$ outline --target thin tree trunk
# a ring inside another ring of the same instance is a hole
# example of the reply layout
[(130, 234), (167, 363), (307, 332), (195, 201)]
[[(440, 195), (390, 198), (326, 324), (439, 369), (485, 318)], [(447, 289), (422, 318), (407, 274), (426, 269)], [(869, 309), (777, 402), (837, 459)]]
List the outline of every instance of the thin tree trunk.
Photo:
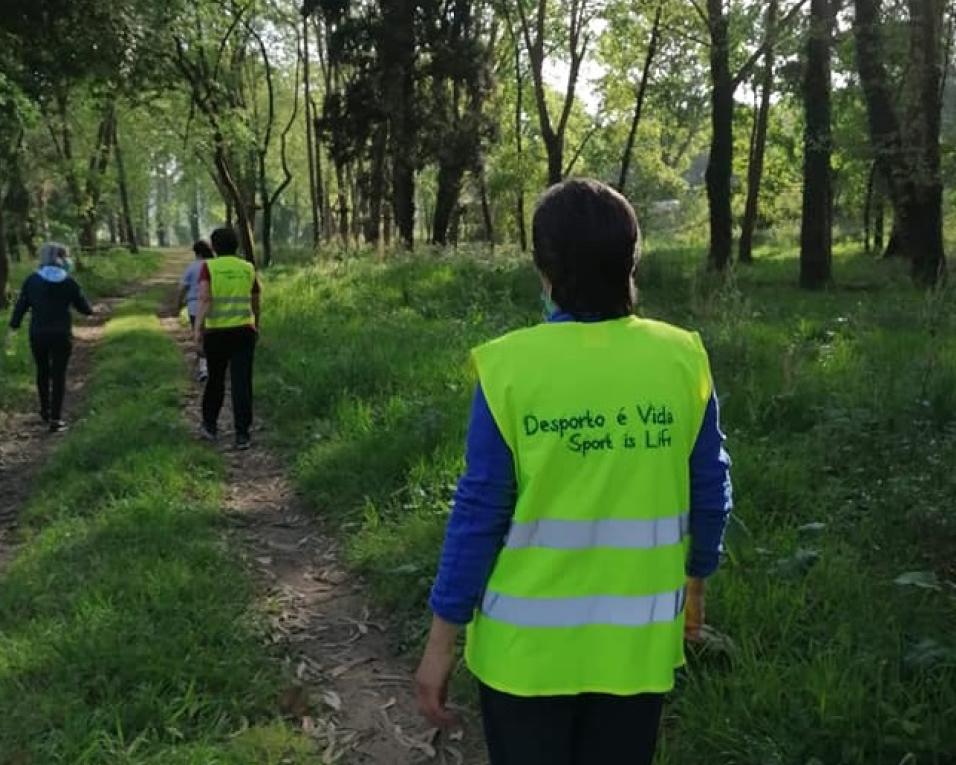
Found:
[(709, 265), (721, 272), (730, 264), (732, 243), (732, 224), (731, 191), (733, 151), (733, 101), (735, 89), (729, 61), (729, 37), (728, 22), (724, 13), (722, 0), (708, 0), (708, 10), (711, 42), (710, 49), (710, 66), (712, 82), (712, 134), (709, 159), (706, 174), (706, 182), (709, 207), (710, 233)]
[(202, 238), (201, 231), (201, 206), (200, 189), (198, 181), (195, 178), (192, 183), (192, 192), (191, 196), (189, 217), (190, 233), (194, 242)]
[(874, 248), (874, 226), (877, 191), (878, 164), (872, 161), (868, 175), (863, 212), (863, 228), (864, 250), (865, 254), (870, 254)]
[(126, 235), (126, 244), (131, 253), (138, 253), (138, 246), (135, 228), (133, 224), (128, 187), (128, 183), (122, 149), (118, 136), (118, 120), (113, 120), (113, 150), (116, 163), (118, 187), (121, 205), (123, 228)]
[(830, 64), (833, 18), (832, 0), (811, 0), (810, 23), (803, 89), (805, 117), (803, 208), (801, 232), (800, 269), (800, 287), (819, 290), (831, 281), (832, 253), (831, 82)]
[(645, 56), (641, 77), (637, 90), (635, 107), (625, 148), (622, 156), (621, 167), (617, 189), (623, 193), (626, 187), (635, 142), (640, 122), (648, 84), (651, 66), (657, 51), (664, 4), (662, 0), (657, 6), (647, 50)]
[(168, 226), (166, 218), (167, 208), (169, 200), (168, 189), (168, 181), (166, 171), (166, 165), (163, 161), (158, 168), (157, 181), (157, 204), (156, 229), (158, 246), (164, 248), (169, 246), (168, 231)]
[(523, 169), (524, 160), (523, 145), (523, 121), (524, 75), (522, 70), (521, 47), (513, 25), (512, 17), (506, 14), (506, 20), (514, 54), (515, 79), (516, 91), (514, 117), (515, 145), (519, 170), (516, 184), (515, 197), (515, 215), (521, 251), (526, 253), (528, 244), (527, 240), (525, 202), (525, 183)]
[(146, 201), (142, 206), (136, 230), (136, 240), (142, 247), (150, 247), (149, 224), (149, 205)]
[[(759, 200), (763, 171), (774, 75), (775, 58), (774, 45), (768, 43), (764, 57), (764, 65), (761, 98), (756, 120), (748, 172), (747, 196), (739, 246), (739, 259), (743, 264), (752, 262), (753, 235), (755, 231), (759, 208)], [(766, 18), (766, 37), (771, 41), (775, 34), (778, 0), (769, 0)]]
[(317, 164), (317, 154), (314, 139), (310, 75), (308, 15), (303, 14), (303, 78), (304, 84), (306, 139), (308, 164), (310, 203), (310, 208), (312, 223), (312, 242), (314, 250), (318, 248), (320, 235), (319, 224), (319, 195), (317, 187), (317, 181), (320, 177), (321, 169)]
[(493, 246), (495, 241), (495, 236), (492, 209), (488, 193), (484, 163), (483, 162), (477, 174), (484, 229), (485, 241)]
[(874, 204), (875, 210), (874, 214), (873, 235), (873, 244), (874, 252), (882, 253), (884, 247), (885, 229), (885, 196), (882, 188), (878, 186), (876, 190)]
[(346, 182), (344, 165), (338, 161), (334, 161), (336, 180), (336, 195), (338, 219), (338, 231), (342, 246), (347, 249), (349, 245), (349, 221), (348, 216), (349, 212), (346, 191)]
[(373, 135), (371, 165), (369, 180), (368, 219), (365, 226), (364, 237), (369, 244), (377, 245), (380, 239), (380, 235), (385, 179), (385, 163), (388, 139), (386, 122), (382, 122), (375, 130)]
[(9, 278), (9, 256), (6, 219), (6, 213), (2, 202), (4, 194), (0, 193), (0, 310), (6, 309), (8, 305), (7, 293), (7, 289)]

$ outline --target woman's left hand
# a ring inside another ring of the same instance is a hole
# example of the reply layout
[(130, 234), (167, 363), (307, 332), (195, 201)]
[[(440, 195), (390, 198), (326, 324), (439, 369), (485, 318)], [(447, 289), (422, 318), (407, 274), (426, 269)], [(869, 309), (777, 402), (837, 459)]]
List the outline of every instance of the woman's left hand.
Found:
[(455, 717), (447, 708), (448, 687), (455, 661), (455, 645), (458, 627), (435, 616), (432, 625), (425, 651), (415, 676), (417, 701), (420, 711), (432, 724), (442, 728), (449, 727), (455, 723)]

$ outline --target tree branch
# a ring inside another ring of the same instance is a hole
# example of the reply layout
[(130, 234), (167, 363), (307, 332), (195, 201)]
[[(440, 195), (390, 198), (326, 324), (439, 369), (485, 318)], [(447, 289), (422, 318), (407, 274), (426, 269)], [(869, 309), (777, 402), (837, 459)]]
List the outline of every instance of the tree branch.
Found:
[(797, 4), (785, 15), (776, 28), (773, 35), (768, 37), (752, 54), (733, 78), (733, 89), (735, 90), (744, 80), (748, 78), (753, 68), (764, 55), (768, 47), (776, 45), (781, 34), (799, 12), (805, 5), (808, 0), (800, 0)]

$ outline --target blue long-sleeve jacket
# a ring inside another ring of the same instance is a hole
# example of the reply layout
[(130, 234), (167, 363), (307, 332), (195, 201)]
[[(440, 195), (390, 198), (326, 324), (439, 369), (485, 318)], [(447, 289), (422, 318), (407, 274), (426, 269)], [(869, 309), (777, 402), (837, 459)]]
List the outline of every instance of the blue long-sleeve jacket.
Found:
[[(466, 446), (466, 469), (457, 486), (437, 575), (430, 598), (430, 606), (434, 613), (451, 623), (464, 624), (470, 621), (479, 602), (495, 561), (510, 527), (515, 507), (517, 487), (512, 454), (491, 413), (480, 384), (474, 395)], [(691, 494), (690, 520), (691, 552), (687, 568), (689, 576), (706, 577), (716, 571), (724, 529), (732, 506), (729, 456), (723, 446), (725, 437), (720, 429), (718, 398), (712, 393), (690, 460)], [(551, 321), (574, 320), (565, 314), (551, 316)]]

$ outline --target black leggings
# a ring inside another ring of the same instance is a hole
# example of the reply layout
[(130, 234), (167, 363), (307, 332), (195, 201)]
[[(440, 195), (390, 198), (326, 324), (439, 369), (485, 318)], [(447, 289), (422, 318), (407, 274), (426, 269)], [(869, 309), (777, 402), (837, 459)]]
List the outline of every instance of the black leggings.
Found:
[(36, 366), (36, 382), (41, 416), (55, 421), (61, 419), (65, 388), (66, 373), (72, 347), (70, 334), (39, 334), (31, 336), (30, 343)]
[(625, 697), (600, 694), (582, 694), (573, 696), (517, 697), (480, 685), (481, 710), (491, 765), (651, 765), (655, 752), (664, 696), (660, 694), (645, 694)]

